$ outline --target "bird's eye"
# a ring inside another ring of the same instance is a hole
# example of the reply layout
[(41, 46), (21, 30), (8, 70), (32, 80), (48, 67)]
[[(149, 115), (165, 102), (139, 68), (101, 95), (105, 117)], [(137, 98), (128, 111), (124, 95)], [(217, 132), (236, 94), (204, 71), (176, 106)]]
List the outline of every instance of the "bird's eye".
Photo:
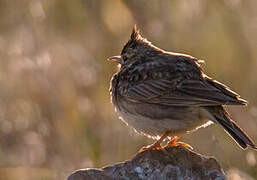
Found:
[(128, 59), (127, 54), (123, 54), (122, 57), (124, 62)]

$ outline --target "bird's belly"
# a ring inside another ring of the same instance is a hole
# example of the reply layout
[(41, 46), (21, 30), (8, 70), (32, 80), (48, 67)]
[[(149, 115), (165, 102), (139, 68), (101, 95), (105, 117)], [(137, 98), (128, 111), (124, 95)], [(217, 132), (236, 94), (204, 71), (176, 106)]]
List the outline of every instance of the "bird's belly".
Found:
[(154, 119), (144, 116), (136, 114), (136, 115), (126, 111), (118, 110), (117, 111), (121, 119), (128, 125), (134, 128), (137, 133), (143, 134), (147, 136), (155, 139), (161, 136), (166, 132), (168, 131), (170, 135), (170, 136), (181, 135), (189, 132), (196, 129), (201, 126), (207, 123), (209, 121), (198, 116), (191, 114), (186, 114), (182, 117), (177, 119), (177, 118), (172, 119), (172, 117), (160, 119)]

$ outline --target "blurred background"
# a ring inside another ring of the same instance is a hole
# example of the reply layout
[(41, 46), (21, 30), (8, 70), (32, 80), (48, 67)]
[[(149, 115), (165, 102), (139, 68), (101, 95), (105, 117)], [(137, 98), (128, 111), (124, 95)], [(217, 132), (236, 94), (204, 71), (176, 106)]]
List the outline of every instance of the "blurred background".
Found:
[[(203, 0), (185, 1), (176, 0), (170, 1), (140, 0), (111, 0), (105, 1), (93, 0), (0, 0), (0, 144), (0, 179), (45, 180), (63, 179), (70, 173), (78, 168), (100, 167), (132, 158), (142, 146), (150, 144), (152, 140), (137, 134), (118, 119), (110, 102), (109, 87), (109, 82), (113, 73), (117, 70), (115, 63), (110, 63), (105, 60), (110, 56), (118, 55), (129, 37), (133, 26), (135, 22), (141, 30), (142, 34), (155, 45), (167, 50), (189, 54), (206, 61), (203, 67), (207, 74), (228, 85), (250, 102), (247, 107), (233, 107), (227, 108), (232, 116), (245, 131), (257, 142), (257, 10), (257, 1), (230, 0), (210, 1)], [(250, 149), (243, 151), (234, 142), (219, 126), (214, 125), (185, 136), (181, 139), (193, 146), (195, 151), (210, 156), (215, 156), (229, 175), (230, 179), (237, 179), (243, 174), (249, 178), (257, 179), (257, 153)]]

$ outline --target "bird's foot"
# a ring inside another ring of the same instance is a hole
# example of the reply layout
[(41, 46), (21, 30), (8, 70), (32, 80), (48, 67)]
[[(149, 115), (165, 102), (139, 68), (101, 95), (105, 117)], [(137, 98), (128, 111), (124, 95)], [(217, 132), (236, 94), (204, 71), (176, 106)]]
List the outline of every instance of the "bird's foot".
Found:
[(148, 150), (159, 150), (164, 148), (159, 144), (161, 143), (156, 142), (156, 143), (149, 145), (145, 147), (143, 147), (138, 151), (140, 152)]
[(186, 143), (182, 142), (178, 142), (176, 141), (180, 139), (180, 137), (176, 136), (175, 137), (170, 140), (170, 142), (164, 147), (171, 146), (183, 146), (189, 149), (193, 150), (193, 147)]
[(161, 136), (159, 140), (157, 140), (154, 144), (144, 147), (141, 148), (139, 152), (145, 151), (148, 150), (159, 150), (164, 148), (161, 146), (161, 144), (166, 137), (168, 136), (169, 132), (168, 131), (166, 132)]

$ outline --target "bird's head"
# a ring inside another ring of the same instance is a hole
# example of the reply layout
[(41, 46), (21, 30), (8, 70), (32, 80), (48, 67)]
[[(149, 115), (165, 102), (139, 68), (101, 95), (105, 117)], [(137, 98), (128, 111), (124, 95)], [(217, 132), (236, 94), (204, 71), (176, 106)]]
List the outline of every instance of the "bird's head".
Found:
[(139, 31), (135, 25), (133, 28), (130, 38), (123, 48), (120, 56), (113, 56), (108, 58), (109, 61), (113, 61), (117, 62), (122, 66), (128, 64), (129, 64), (140, 59), (143, 59), (149, 52), (159, 49), (154, 46), (146, 39), (141, 36)]

